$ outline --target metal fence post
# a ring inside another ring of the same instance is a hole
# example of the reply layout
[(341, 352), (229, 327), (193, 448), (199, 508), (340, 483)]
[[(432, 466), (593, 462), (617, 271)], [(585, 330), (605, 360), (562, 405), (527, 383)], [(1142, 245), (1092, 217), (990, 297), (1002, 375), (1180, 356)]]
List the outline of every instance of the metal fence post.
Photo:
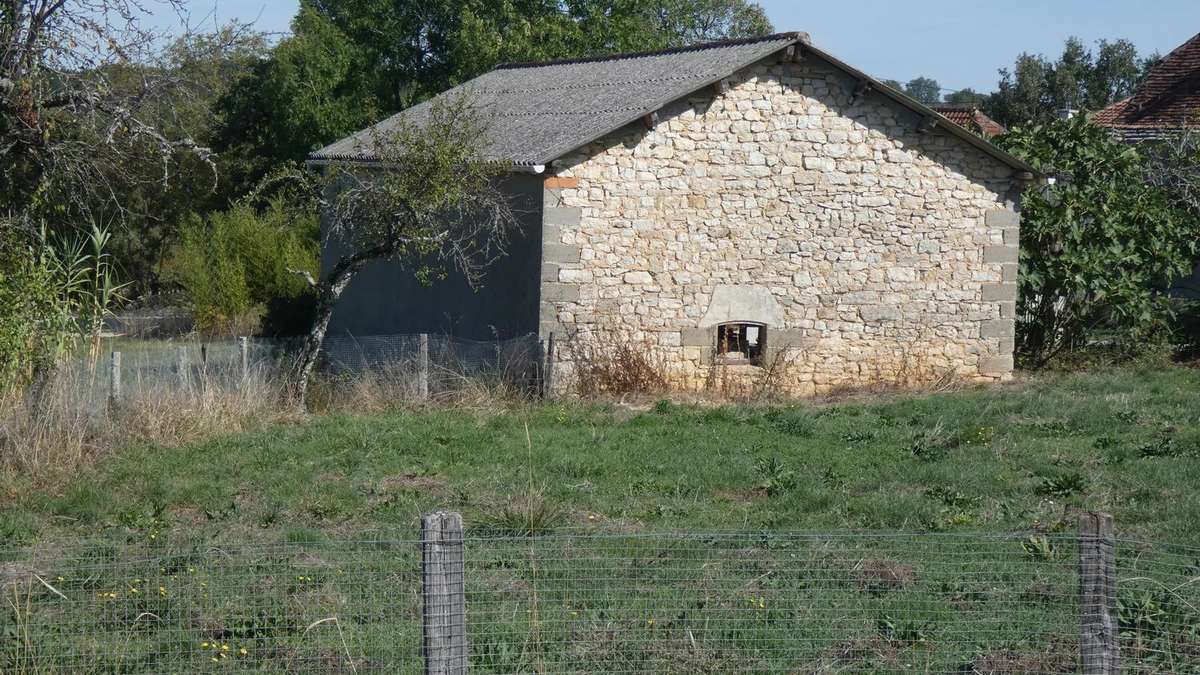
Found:
[(423, 652), (426, 675), (464, 675), (467, 671), (467, 652), (462, 517), (459, 513), (440, 511), (425, 515), (422, 520), (422, 551), (421, 564), (423, 611)]
[(1115, 540), (1112, 516), (1106, 513), (1089, 512), (1081, 514), (1079, 522), (1079, 560), (1081, 623), (1080, 643), (1083, 672), (1092, 675), (1106, 675), (1119, 673), (1119, 656), (1115, 567)]
[(243, 380), (248, 379), (250, 367), (249, 354), (249, 338), (241, 336), (238, 340), (238, 344), (240, 360), (241, 373)]
[(417, 393), (420, 400), (427, 400), (430, 395), (430, 363), (429, 340), (428, 334), (422, 333), (418, 337), (418, 353), (417, 374), (418, 380), (417, 385), (418, 389)]
[(111, 352), (110, 369), (110, 376), (109, 401), (110, 405), (114, 405), (118, 403), (122, 397), (121, 376), (122, 353), (118, 351)]

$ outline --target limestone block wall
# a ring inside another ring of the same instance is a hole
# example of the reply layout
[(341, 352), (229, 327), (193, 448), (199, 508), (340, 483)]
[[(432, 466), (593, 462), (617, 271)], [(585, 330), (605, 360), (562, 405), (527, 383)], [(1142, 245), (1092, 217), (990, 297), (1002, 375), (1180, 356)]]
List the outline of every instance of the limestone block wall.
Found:
[(811, 394), (837, 387), (943, 378), (998, 380), (1011, 376), (1016, 285), (1018, 221), (1012, 168), (943, 131), (921, 132), (918, 116), (879, 94), (855, 95), (858, 83), (827, 64), (812, 60), (798, 63), (765, 62), (734, 75), (719, 86), (663, 108), (653, 125), (634, 124), (554, 164), (544, 190), (541, 331), (569, 340), (627, 340), (651, 345), (681, 387), (696, 388), (712, 382), (716, 369), (716, 326), (729, 320), (766, 323), (768, 356), (777, 383), (793, 394)]

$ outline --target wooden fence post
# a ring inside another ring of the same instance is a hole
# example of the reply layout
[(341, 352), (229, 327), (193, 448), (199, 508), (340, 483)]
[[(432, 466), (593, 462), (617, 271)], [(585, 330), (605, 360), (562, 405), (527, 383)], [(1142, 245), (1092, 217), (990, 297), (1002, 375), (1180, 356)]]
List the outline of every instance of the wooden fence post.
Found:
[(250, 370), (249, 351), (249, 339), (246, 337), (240, 337), (238, 340), (239, 355), (240, 359), (241, 374), (243, 379), (248, 379)]
[(468, 660), (465, 609), (465, 596), (462, 515), (454, 512), (439, 511), (424, 516), (422, 520), (422, 555), (421, 562), (423, 609), (423, 651), (426, 675), (466, 675)]
[(552, 331), (548, 333), (545, 345), (545, 352), (543, 356), (542, 379), (541, 387), (542, 391), (542, 397), (547, 398), (553, 395), (553, 375), (555, 356), (555, 333)]
[(117, 404), (122, 397), (121, 376), (122, 353), (114, 350), (111, 354), (109, 378), (110, 382), (109, 395), (109, 402), (110, 406)]
[(1119, 673), (1119, 655), (1115, 566), (1115, 550), (1116, 546), (1112, 516), (1105, 513), (1082, 513), (1079, 522), (1079, 559), (1081, 626), (1080, 638), (1082, 671), (1090, 675), (1109, 675)]
[(418, 398), (423, 401), (428, 399), (430, 395), (430, 363), (429, 340), (428, 334), (423, 333), (418, 336), (417, 389)]
[(177, 358), (176, 369), (181, 388), (186, 388), (189, 378), (189, 368), (187, 356), (187, 348), (181, 346), (177, 348)]

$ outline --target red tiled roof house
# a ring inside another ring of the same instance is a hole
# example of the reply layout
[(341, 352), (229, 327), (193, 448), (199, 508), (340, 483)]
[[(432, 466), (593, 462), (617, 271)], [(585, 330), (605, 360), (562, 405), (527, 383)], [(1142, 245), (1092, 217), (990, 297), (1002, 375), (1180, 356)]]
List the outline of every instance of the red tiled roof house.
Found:
[(1200, 125), (1200, 33), (1169, 54), (1153, 68), (1134, 94), (1098, 112), (1095, 118), (1096, 122), (1113, 130), (1114, 134), (1126, 142), (1137, 142), (1160, 139), (1178, 132), (1186, 127)]

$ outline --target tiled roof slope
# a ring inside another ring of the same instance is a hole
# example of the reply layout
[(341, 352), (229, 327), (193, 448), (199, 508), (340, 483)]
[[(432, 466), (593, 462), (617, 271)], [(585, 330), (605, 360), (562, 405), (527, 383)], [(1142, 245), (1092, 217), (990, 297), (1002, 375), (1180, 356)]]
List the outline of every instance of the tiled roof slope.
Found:
[(1169, 53), (1153, 68), (1133, 95), (1096, 113), (1096, 123), (1113, 129), (1115, 133), (1127, 140), (1148, 140), (1161, 137), (1190, 124), (1200, 124), (1200, 33)]
[(985, 137), (990, 138), (1005, 133), (1005, 127), (994, 120), (975, 107), (945, 104), (931, 106), (934, 110), (956, 124), (966, 129), (980, 133)]
[[(310, 160), (372, 161), (374, 140), (406, 122), (420, 128), (438, 102), (465, 95), (486, 127), (482, 150), (484, 158), (526, 167), (543, 166), (670, 103), (711, 85), (790, 46), (799, 45), (805, 55), (815, 55), (923, 115), (934, 117), (931, 110), (810, 45), (806, 33), (783, 33), (765, 37), (717, 42), (657, 52), (502, 66), (313, 153)], [(963, 129), (947, 124), (946, 129), (1019, 171), (1030, 171), (1029, 166)]]

